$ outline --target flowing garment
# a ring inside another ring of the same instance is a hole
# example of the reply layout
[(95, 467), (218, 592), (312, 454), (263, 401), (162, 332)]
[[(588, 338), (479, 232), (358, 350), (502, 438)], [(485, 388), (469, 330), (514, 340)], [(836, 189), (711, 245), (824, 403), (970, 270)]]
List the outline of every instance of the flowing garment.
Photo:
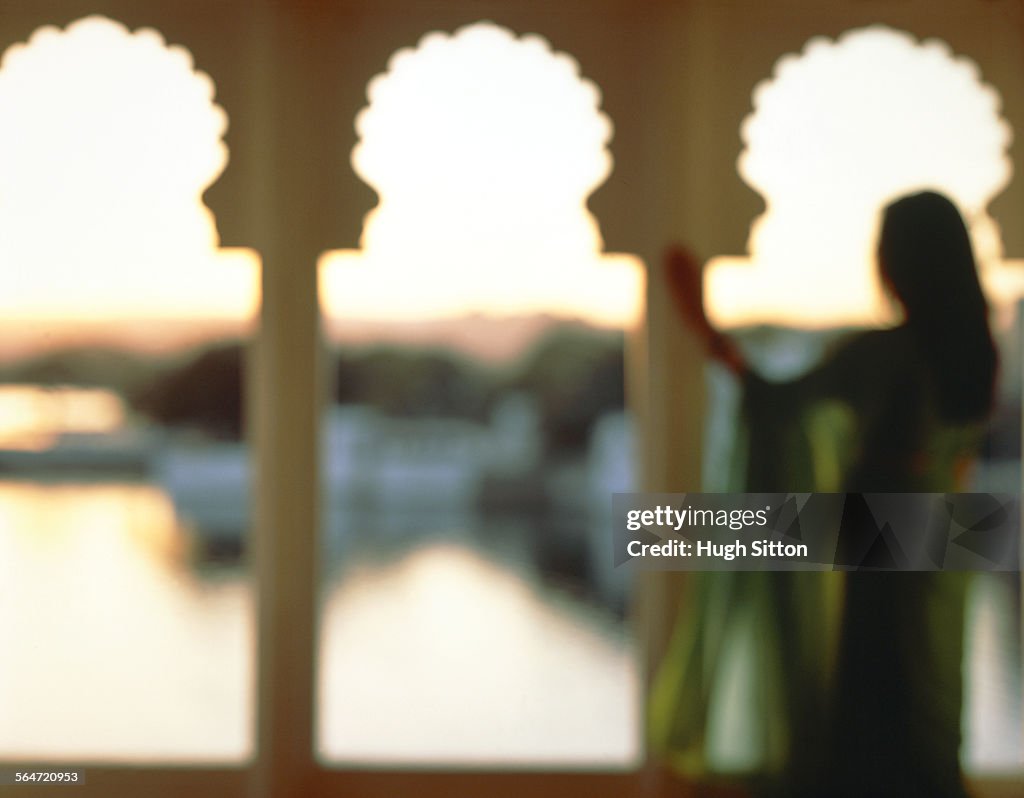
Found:
[[(930, 796), (963, 798), (959, 763), (965, 575), (956, 573), (721, 572), (688, 574), (687, 599), (653, 683), (648, 710), (651, 749), (684, 775), (702, 777), (729, 766), (713, 753), (722, 728), (751, 740), (756, 753), (731, 768), (745, 770), (769, 791), (786, 796)], [(743, 379), (743, 422), (746, 448), (741, 489), (751, 492), (949, 492), (958, 490), (980, 439), (979, 425), (953, 426), (939, 420), (933, 381), (908, 327), (858, 334), (800, 379), (775, 384), (748, 372)], [(738, 712), (728, 693), (738, 690), (737, 669), (744, 672), (752, 699)]]

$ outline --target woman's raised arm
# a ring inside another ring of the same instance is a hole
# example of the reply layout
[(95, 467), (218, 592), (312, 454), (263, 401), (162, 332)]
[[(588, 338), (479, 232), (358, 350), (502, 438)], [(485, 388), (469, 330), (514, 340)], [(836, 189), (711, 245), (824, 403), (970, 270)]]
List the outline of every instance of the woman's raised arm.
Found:
[(747, 368), (744, 357), (732, 339), (715, 329), (706, 316), (703, 299), (703, 271), (701, 263), (691, 250), (679, 244), (674, 244), (667, 248), (664, 257), (665, 272), (667, 285), (674, 306), (682, 319), (702, 341), (708, 354), (737, 374), (742, 374)]

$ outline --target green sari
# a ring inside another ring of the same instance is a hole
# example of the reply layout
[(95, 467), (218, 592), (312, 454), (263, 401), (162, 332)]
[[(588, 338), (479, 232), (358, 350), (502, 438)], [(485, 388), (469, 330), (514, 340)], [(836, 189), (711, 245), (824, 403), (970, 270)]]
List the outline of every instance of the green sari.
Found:
[[(959, 767), (964, 575), (955, 573), (705, 572), (688, 574), (687, 595), (665, 655), (656, 672), (649, 699), (648, 732), (651, 752), (687, 779), (707, 779), (718, 774), (748, 776), (766, 792), (789, 796), (963, 796)], [(743, 467), (737, 489), (753, 492), (944, 492), (956, 490), (961, 466), (977, 445), (979, 430), (946, 426), (937, 421), (927, 377), (907, 330), (900, 328), (858, 335), (804, 377), (785, 383), (770, 383), (750, 373), (743, 382)]]

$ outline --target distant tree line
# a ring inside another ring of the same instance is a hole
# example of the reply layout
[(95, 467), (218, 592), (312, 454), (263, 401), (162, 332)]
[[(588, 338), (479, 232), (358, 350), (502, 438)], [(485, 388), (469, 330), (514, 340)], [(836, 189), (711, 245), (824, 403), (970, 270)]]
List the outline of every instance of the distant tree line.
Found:
[[(485, 422), (500, 399), (515, 391), (535, 398), (546, 444), (552, 451), (582, 450), (594, 422), (602, 413), (623, 408), (623, 335), (575, 324), (555, 326), (515, 363), (496, 367), (449, 350), (393, 345), (338, 350), (334, 355), (333, 397), (339, 403), (368, 405), (389, 416), (462, 418)], [(164, 426), (196, 428), (216, 438), (239, 439), (243, 430), (244, 342), (231, 341), (163, 361), (114, 350), (81, 350), (53, 353), (0, 371), (0, 381), (105, 386), (119, 392), (135, 411)]]

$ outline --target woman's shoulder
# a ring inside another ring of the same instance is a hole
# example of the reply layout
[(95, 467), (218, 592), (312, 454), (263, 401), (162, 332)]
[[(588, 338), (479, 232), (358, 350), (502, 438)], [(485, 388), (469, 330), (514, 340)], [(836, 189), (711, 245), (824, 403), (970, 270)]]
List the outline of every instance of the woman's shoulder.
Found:
[(912, 347), (914, 344), (910, 329), (903, 325), (893, 327), (872, 329), (851, 332), (839, 338), (835, 345), (835, 352), (846, 351), (857, 352), (861, 351), (876, 352), (880, 350), (885, 351), (895, 349), (900, 350)]
[(874, 371), (884, 369), (887, 363), (904, 370), (920, 359), (916, 344), (910, 331), (904, 326), (867, 330), (849, 334), (839, 339), (826, 355), (826, 360), (831, 361), (835, 368), (869, 368)]

